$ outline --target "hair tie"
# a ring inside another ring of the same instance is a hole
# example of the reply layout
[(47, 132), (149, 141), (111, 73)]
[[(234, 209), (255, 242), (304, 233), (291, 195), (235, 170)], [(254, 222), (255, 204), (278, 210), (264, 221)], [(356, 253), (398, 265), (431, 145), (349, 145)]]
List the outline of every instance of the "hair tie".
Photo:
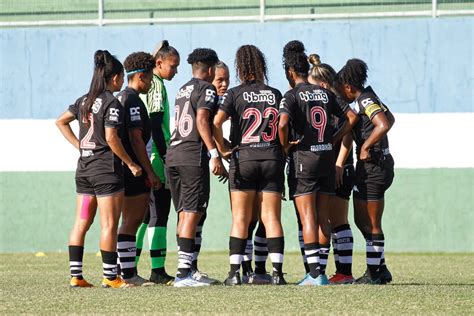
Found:
[(138, 69), (129, 71), (125, 74), (127, 74), (127, 76), (135, 73), (143, 72), (146, 70), (142, 68), (143, 69)]

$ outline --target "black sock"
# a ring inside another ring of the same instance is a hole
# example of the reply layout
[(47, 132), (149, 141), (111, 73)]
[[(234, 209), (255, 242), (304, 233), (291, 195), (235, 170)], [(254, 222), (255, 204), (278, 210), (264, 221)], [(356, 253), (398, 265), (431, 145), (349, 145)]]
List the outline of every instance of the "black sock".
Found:
[(71, 246), (71, 245), (68, 247), (69, 255), (70, 273), (71, 277), (75, 277), (79, 279), (83, 279), (82, 272), (84, 247), (82, 246)]
[(268, 251), (266, 233), (265, 227), (262, 222), (259, 222), (257, 230), (255, 234), (254, 243), (254, 247), (255, 269), (255, 274), (267, 274), (266, 267), (266, 262), (268, 255)]
[(336, 236), (337, 242), (336, 242), (338, 250), (337, 249), (338, 256), (338, 260), (339, 264), (336, 272), (346, 275), (352, 275), (352, 266), (353, 244), (353, 237), (351, 229), (349, 224), (345, 224), (339, 226), (334, 229)]
[(252, 221), (249, 226), (248, 231), (248, 236), (247, 238), (245, 252), (242, 261), (242, 270), (243, 274), (248, 274), (253, 272), (252, 265), (253, 250), (254, 252), (253, 245), (253, 232), (256, 226), (257, 222), (258, 221)]
[(177, 278), (184, 278), (190, 273), (192, 264), (194, 243), (194, 239), (188, 238), (178, 238), (178, 248), (179, 246), (178, 255), (178, 265)]
[(193, 252), (193, 258), (191, 270), (198, 270), (198, 257), (200, 253), (202, 241), (202, 232), (204, 223), (206, 219), (206, 213), (204, 213), (201, 218), (196, 228), (196, 232), (194, 245)]
[(366, 242), (366, 249), (367, 267), (373, 280), (376, 279), (380, 272), (379, 268), (381, 264), (381, 260), (383, 256), (384, 248), (384, 234), (365, 234)]
[(327, 262), (330, 248), (330, 244), (320, 244), (319, 247), (319, 258), (320, 272), (321, 274), (325, 274), (326, 270)]
[(282, 236), (283, 237), (267, 238), (267, 242), (270, 259), (271, 259), (273, 268), (273, 273), (276, 274), (274, 273), (281, 275), (282, 273), (282, 268), (284, 256), (284, 237)]
[(235, 275), (240, 269), (240, 267), (245, 250), (247, 240), (234, 237), (231, 236), (229, 240), (229, 255), (230, 269), (229, 276), (231, 277)]
[(305, 257), (306, 255), (310, 276), (314, 278), (318, 277), (320, 274), (320, 266), (318, 260), (318, 253), (319, 249), (317, 243), (310, 243), (304, 245), (305, 251)]
[(134, 235), (119, 234), (117, 238), (117, 249), (118, 255), (120, 262), (121, 273), (124, 279), (128, 279), (133, 277), (135, 272), (136, 243), (136, 236)]
[(117, 252), (113, 252), (101, 250), (101, 253), (103, 265), (103, 274), (104, 278), (106, 278), (110, 280), (114, 280), (117, 276)]
[(304, 241), (302, 227), (302, 223), (300, 218), (299, 213), (296, 206), (296, 203), (294, 203), (294, 205), (296, 213), (298, 229), (298, 237), (300, 249), (305, 270), (306, 274), (310, 272), (309, 264), (308, 266), (307, 259), (305, 253)]

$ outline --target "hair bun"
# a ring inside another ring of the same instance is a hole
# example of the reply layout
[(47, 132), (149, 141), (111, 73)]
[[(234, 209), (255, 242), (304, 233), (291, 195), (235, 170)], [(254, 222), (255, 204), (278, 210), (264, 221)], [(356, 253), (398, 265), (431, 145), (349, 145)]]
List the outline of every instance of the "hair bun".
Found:
[(169, 42), (167, 40), (163, 40), (159, 42), (155, 48), (152, 53), (153, 56), (156, 56), (159, 51), (165, 48), (169, 47)]
[(291, 52), (296, 53), (304, 53), (305, 49), (304, 45), (301, 41), (295, 40), (294, 40), (287, 43), (284, 48), (284, 54)]
[(308, 58), (309, 63), (313, 65), (313, 66), (317, 66), (317, 65), (321, 64), (320, 56), (317, 54), (311, 54)]

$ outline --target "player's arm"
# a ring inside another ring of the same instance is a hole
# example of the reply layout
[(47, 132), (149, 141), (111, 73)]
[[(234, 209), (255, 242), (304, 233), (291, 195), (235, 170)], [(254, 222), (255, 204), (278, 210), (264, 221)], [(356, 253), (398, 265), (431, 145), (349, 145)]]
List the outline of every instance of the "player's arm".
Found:
[(353, 143), (353, 138), (352, 133), (347, 133), (343, 138), (341, 144), (340, 150), (338, 154), (338, 156), (336, 160), (336, 188), (338, 188), (342, 185), (343, 175), (344, 165), (351, 151)]
[(289, 126), (290, 116), (286, 113), (280, 113), (279, 117), (278, 130), (278, 134), (280, 142), (281, 145), (284, 151), (285, 155), (288, 155), (289, 149), (291, 146), (288, 141), (289, 137), (288, 138), (289, 130)]
[(386, 116), (389, 124), (389, 131), (392, 128), (395, 122), (395, 118), (393, 114), (389, 111), (391, 110), (387, 110), (385, 113)]
[(369, 152), (369, 149), (382, 139), (387, 134), (390, 129), (390, 125), (387, 117), (384, 112), (381, 111), (376, 114), (372, 116), (371, 121), (374, 126), (374, 128), (372, 132), (362, 145), (359, 159), (364, 161), (372, 159)]
[(75, 148), (79, 150), (79, 141), (77, 137), (74, 133), (71, 128), (70, 123), (76, 119), (75, 115), (68, 110), (67, 110), (58, 117), (55, 123), (58, 128), (62, 134)]
[(348, 109), (344, 114), (345, 118), (346, 118), (343, 124), (339, 130), (333, 135), (333, 144), (338, 143), (348, 132), (352, 130), (352, 129), (358, 121), (359, 120), (358, 116), (352, 109)]
[(225, 170), (220, 159), (220, 157), (213, 139), (211, 130), (210, 121), (210, 117), (211, 113), (209, 109), (205, 108), (198, 108), (196, 116), (196, 124), (198, 132), (201, 138), (206, 146), (211, 157), (211, 168), (214, 175), (222, 175)]
[(135, 177), (140, 176), (142, 172), (141, 167), (134, 163), (126, 151), (123, 146), (120, 138), (118, 134), (118, 129), (113, 127), (105, 127), (106, 141), (109, 146), (115, 155), (116, 155), (128, 166), (132, 173)]
[(152, 187), (157, 190), (161, 187), (161, 183), (159, 178), (155, 174), (148, 156), (146, 149), (146, 145), (143, 140), (142, 135), (142, 128), (133, 128), (128, 130), (130, 142), (133, 150), (138, 160), (145, 170), (149, 182)]
[(155, 144), (157, 148), (161, 158), (164, 160), (166, 156), (167, 148), (167, 147), (163, 132), (162, 127), (164, 113), (162, 112), (155, 112), (150, 114), (151, 125), (152, 139)]
[(223, 136), (223, 131), (222, 127), (224, 122), (228, 119), (229, 115), (224, 111), (223, 110), (219, 110), (214, 118), (212, 129), (213, 131), (213, 135), (216, 142), (217, 148), (221, 155), (226, 160), (230, 158), (231, 152), (228, 145), (228, 141), (226, 144), (226, 141)]

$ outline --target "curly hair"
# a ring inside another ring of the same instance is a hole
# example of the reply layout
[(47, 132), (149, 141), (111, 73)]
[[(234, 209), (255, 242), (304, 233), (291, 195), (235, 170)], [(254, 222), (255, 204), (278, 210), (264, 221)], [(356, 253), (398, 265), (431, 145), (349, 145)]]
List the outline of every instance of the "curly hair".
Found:
[(336, 75), (335, 71), (329, 64), (321, 63), (320, 56), (316, 54), (312, 54), (307, 58), (312, 67), (310, 71), (310, 75), (314, 81), (319, 81), (324, 82), (332, 88), (333, 86)]
[(167, 58), (172, 55), (175, 56), (179, 57), (180, 56), (177, 50), (172, 46), (170, 46), (168, 41), (166, 40), (162, 40), (164, 41), (159, 42), (153, 51), (152, 56), (156, 59), (161, 59), (163, 60)]
[(215, 66), (218, 63), (219, 59), (216, 52), (212, 49), (204, 48), (197, 48), (190, 54), (189, 55), (187, 59), (187, 62), (192, 65), (193, 70), (199, 69), (203, 69), (204, 70), (207, 68)]
[(309, 65), (307, 57), (305, 53), (305, 48), (303, 43), (296, 40), (294, 40), (289, 42), (284, 46), (283, 51), (283, 64), (285, 71), (289, 71), (291, 69), (297, 74), (302, 77), (307, 77), (309, 70)]
[(264, 55), (256, 46), (252, 45), (243, 45), (237, 50), (236, 55), (235, 66), (237, 75), (239, 79), (242, 83), (246, 83), (253, 80), (264, 83), (268, 79), (267, 74), (267, 69), (266, 60)]
[(363, 90), (367, 77), (368, 66), (365, 62), (359, 59), (349, 59), (346, 63), (341, 70), (337, 73), (336, 78), (337, 82), (344, 84), (348, 84), (356, 88), (356, 89)]
[(124, 62), (124, 66), (129, 78), (135, 74), (135, 73), (142, 72), (146, 73), (152, 71), (155, 66), (155, 61), (154, 57), (150, 54), (145, 52), (135, 52), (129, 55), (128, 55)]

